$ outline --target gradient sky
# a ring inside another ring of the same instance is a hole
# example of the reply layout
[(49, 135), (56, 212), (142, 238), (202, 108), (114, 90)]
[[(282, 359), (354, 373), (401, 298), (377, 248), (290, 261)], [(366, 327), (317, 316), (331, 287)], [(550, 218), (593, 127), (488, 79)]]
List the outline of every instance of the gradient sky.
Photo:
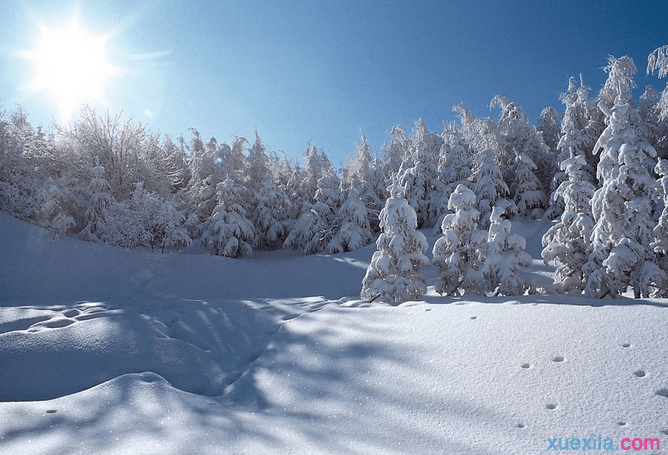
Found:
[(354, 152), (362, 129), (375, 152), (388, 137), (387, 132), (398, 123), (410, 131), (415, 120), (422, 116), (431, 130), (442, 131), (443, 122), (453, 120), (452, 105), (463, 102), (477, 115), (497, 117), (500, 112), (488, 109), (490, 100), (498, 93), (522, 105), (534, 123), (543, 107), (550, 106), (563, 110), (558, 97), (567, 87), (568, 77), (582, 75), (594, 96), (605, 82), (607, 55), (631, 55), (639, 69), (637, 81), (641, 91), (648, 82), (661, 91), (667, 82), (645, 74), (648, 53), (668, 42), (668, 1), (586, 1), (449, 1), (335, 0), (254, 1), (100, 0), (56, 1), (4, 0), (0, 22), (0, 104), (9, 112), (21, 104), (32, 122), (48, 128), (52, 120), (61, 121), (51, 93), (27, 88), (35, 73), (34, 63), (24, 57), (37, 43), (41, 28), (54, 29), (77, 16), (81, 27), (106, 38), (108, 61), (120, 71), (112, 75), (104, 88), (104, 100), (109, 109), (148, 124), (151, 131), (190, 138), (188, 127), (198, 128), (203, 137), (230, 143), (236, 135), (252, 139), (255, 127), (267, 146), (297, 159), (308, 141), (327, 151), (337, 167)]

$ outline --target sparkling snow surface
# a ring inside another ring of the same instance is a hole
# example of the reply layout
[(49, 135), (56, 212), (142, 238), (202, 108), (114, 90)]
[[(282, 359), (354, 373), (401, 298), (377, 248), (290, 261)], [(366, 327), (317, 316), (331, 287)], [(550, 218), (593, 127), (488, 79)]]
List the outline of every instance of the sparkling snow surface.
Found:
[[(375, 244), (349, 254), (301, 256), (284, 251), (261, 253), (250, 259), (234, 260), (202, 254), (195, 248), (177, 255), (130, 251), (80, 242), (69, 238), (53, 240), (51, 233), (0, 213), (0, 453), (267, 454), (306, 453), (377, 454), (541, 454), (550, 446), (549, 438), (587, 439), (590, 444), (610, 438), (618, 449), (623, 438), (659, 438), (662, 449), (642, 453), (663, 453), (668, 447), (668, 307), (666, 300), (591, 300), (569, 296), (476, 297), (444, 298), (434, 293), (435, 267), (425, 269), (430, 287), (425, 300), (393, 306), (381, 303), (365, 304), (357, 298)], [(550, 281), (551, 269), (540, 262), (540, 238), (550, 222), (514, 222), (514, 232), (524, 235), (534, 263), (525, 273), (538, 287)], [(575, 453), (602, 453), (597, 449)], [(437, 237), (428, 236), (431, 247)]]

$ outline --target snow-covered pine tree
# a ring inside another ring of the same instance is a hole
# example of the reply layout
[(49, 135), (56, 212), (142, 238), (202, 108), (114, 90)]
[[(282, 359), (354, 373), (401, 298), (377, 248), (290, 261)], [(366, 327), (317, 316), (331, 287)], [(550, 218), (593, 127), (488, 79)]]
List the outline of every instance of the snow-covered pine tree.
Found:
[[(622, 294), (631, 285), (636, 297), (654, 296), (663, 291), (668, 283), (667, 274), (657, 266), (657, 257), (650, 247), (654, 225), (653, 214), (656, 208), (655, 193), (656, 181), (649, 172), (655, 165), (656, 152), (646, 139), (647, 130), (632, 102), (631, 90), (635, 85), (633, 75), (637, 70), (631, 58), (626, 56), (617, 59), (611, 56), (606, 71), (610, 74), (604, 87), (606, 96), (600, 98), (599, 107), (608, 119), (608, 125), (599, 138), (594, 148), (594, 153), (601, 153), (596, 175), (601, 183), (592, 200), (592, 210), (596, 224), (593, 231), (589, 260), (584, 267), (587, 278), (585, 292), (592, 297), (614, 296)], [(617, 94), (611, 109), (606, 103), (616, 88)]]
[(542, 256), (546, 264), (551, 263), (556, 265), (553, 288), (549, 291), (559, 293), (582, 292), (585, 285), (585, 277), (583, 267), (588, 258), (587, 253), (590, 243), (594, 223), (591, 208), (591, 201), (596, 190), (590, 179), (590, 174), (585, 170), (587, 163), (584, 153), (573, 146), (571, 152), (573, 156), (563, 161), (561, 167), (568, 179), (560, 184), (556, 196), (564, 201), (564, 209), (559, 222), (551, 227), (542, 238), (543, 249)]
[(397, 302), (420, 298), (426, 290), (426, 280), (422, 274), (421, 268), (429, 264), (429, 260), (424, 253), (428, 247), (426, 237), (417, 229), (417, 217), (415, 211), (405, 198), (405, 188), (398, 184), (395, 177), (392, 184), (387, 188), (390, 195), (380, 215), (380, 225), (383, 230), (376, 243), (377, 249), (366, 272), (361, 293), (362, 298), (370, 300), (378, 299), (389, 302)]
[(248, 220), (246, 211), (238, 200), (239, 188), (231, 178), (227, 178), (226, 180), (218, 184), (216, 196), (218, 203), (212, 215), (206, 223), (202, 238), (202, 245), (212, 254), (236, 258), (250, 255), (252, 251), (252, 246), (254, 242), (255, 232), (253, 224)]
[(440, 215), (434, 229), (434, 233), (440, 233), (443, 219), (448, 212), (448, 205), (450, 196), (460, 184), (470, 185), (468, 180), (471, 176), (472, 172), (470, 166), (470, 152), (461, 133), (454, 122), (446, 126), (442, 135), (444, 142), (441, 148), (439, 156), (438, 167), (439, 178), (442, 184), (442, 190), (432, 192), (432, 204)]
[[(386, 166), (385, 170), (387, 175), (393, 175), (397, 173), (402, 165), (409, 157), (411, 153), (410, 148), (411, 143), (406, 134), (404, 128), (400, 125), (395, 125), (389, 132), (390, 140), (382, 145), (382, 154), (383, 160)], [(382, 190), (386, 190), (384, 186)]]
[(498, 152), (494, 149), (488, 149), (483, 155), (483, 163), (477, 173), (472, 176), (475, 180), (473, 188), (478, 204), (478, 209), (481, 213), (482, 227), (486, 228), (493, 208), (499, 199), (506, 199), (509, 195), (509, 190), (504, 180), (500, 169), (496, 159)]
[(651, 246), (653, 250), (657, 255), (657, 260), (660, 267), (663, 271), (668, 271), (668, 160), (663, 159), (659, 159), (654, 169), (655, 173), (661, 177), (657, 180), (656, 193), (663, 202), (663, 209), (656, 225), (653, 230), (653, 240)]
[(525, 250), (527, 241), (520, 234), (511, 233), (511, 222), (507, 219), (510, 206), (508, 201), (501, 201), (493, 209), (490, 218), (491, 223), (488, 232), (487, 245), (484, 257), (483, 274), (490, 290), (496, 295), (523, 295), (529, 288), (529, 284), (520, 276), (519, 271), (531, 264), (532, 258)]
[(369, 224), (372, 232), (379, 232), (380, 228), (379, 214), (383, 207), (386, 199), (387, 178), (383, 163), (380, 159), (376, 158), (371, 162), (368, 178), (365, 187), (366, 191), (359, 196), (367, 207)]
[(158, 194), (146, 192), (142, 183), (138, 183), (135, 188), (129, 209), (136, 214), (132, 222), (134, 226), (141, 227), (142, 231), (139, 236), (139, 244), (143, 246), (150, 246), (152, 250), (159, 249), (161, 253), (167, 248), (190, 244), (191, 240), (186, 229), (183, 224), (185, 218), (183, 213), (179, 212), (172, 201), (164, 200)]
[(499, 155), (497, 161), (507, 184), (513, 181), (512, 177), (515, 159), (517, 153), (528, 156), (536, 165), (535, 173), (538, 177), (540, 182), (549, 182), (557, 169), (557, 158), (545, 144), (542, 136), (530, 122), (524, 110), (517, 104), (500, 95), (496, 95), (490, 103), (490, 107), (499, 106), (502, 111), (497, 128)]
[(84, 239), (90, 241), (98, 241), (106, 234), (107, 228), (105, 220), (107, 209), (113, 202), (113, 198), (109, 193), (110, 186), (105, 177), (105, 168), (98, 164), (92, 170), (92, 178), (90, 184), (90, 190), (91, 192), (89, 205), (85, 215), (85, 226), (79, 235)]
[(336, 220), (335, 224), (338, 228), (335, 235), (329, 242), (326, 250), (330, 253), (336, 253), (355, 250), (369, 244), (373, 237), (369, 221), (368, 211), (364, 203), (359, 196), (354, 184), (348, 191), (347, 198), (336, 214)]
[(339, 187), (339, 179), (333, 171), (318, 179), (314, 204), (305, 203), (302, 215), (297, 219), (284, 243), (284, 247), (300, 250), (304, 254), (312, 254), (324, 251), (332, 238), (338, 226), (334, 225), (335, 215), (341, 204), (342, 198)]
[(438, 154), (443, 143), (443, 139), (438, 135), (429, 132), (423, 120), (419, 118), (415, 126), (415, 131), (411, 138), (411, 159), (403, 163), (400, 169), (400, 181), (406, 189), (406, 198), (415, 210), (418, 218), (418, 228), (432, 227), (438, 218), (438, 201), (434, 197), (435, 193), (439, 195), (442, 188), (442, 184), (439, 179), (438, 166)]
[(256, 198), (257, 202), (256, 208), (253, 214), (254, 224), (256, 230), (256, 234), (254, 247), (274, 249), (282, 246), (293, 225), (294, 221), (289, 219), (287, 213), (288, 211), (289, 201), (283, 188), (273, 182), (270, 176), (267, 176), (264, 184)]
[[(561, 95), (561, 100), (566, 106), (561, 125), (561, 136), (557, 145), (557, 158), (560, 163), (580, 155), (585, 158), (585, 163), (578, 166), (577, 174), (588, 173), (589, 177), (578, 177), (578, 181), (585, 180), (594, 182), (595, 167), (593, 163), (597, 162), (592, 152), (593, 146), (602, 129), (598, 126), (601, 122), (598, 108), (593, 106), (588, 96), (589, 87), (584, 86), (581, 82), (579, 87), (574, 77), (570, 77), (568, 91)], [(562, 192), (557, 190), (562, 183), (570, 178), (564, 171), (564, 165), (560, 164), (561, 172), (557, 172), (551, 180), (551, 187), (552, 195), (547, 215), (551, 219), (557, 218), (564, 210), (564, 202)], [(592, 112), (597, 112), (593, 119)]]
[(513, 186), (511, 190), (514, 195), (514, 199), (517, 209), (519, 215), (536, 219), (541, 217), (545, 209), (547, 198), (542, 185), (534, 173), (537, 168), (535, 164), (528, 155), (516, 151), (515, 166), (515, 178)]
[(543, 141), (550, 149), (550, 155), (557, 155), (557, 145), (561, 136), (560, 117), (556, 109), (552, 107), (546, 107), (541, 111), (536, 128), (538, 132), (542, 135)]
[[(668, 158), (668, 83), (658, 97), (658, 101), (652, 107), (653, 118), (656, 131), (653, 130), (654, 136), (652, 143), (660, 156), (664, 158)], [(668, 76), (668, 45), (664, 45), (654, 50), (648, 57), (647, 74), (651, 74), (658, 73), (658, 77), (661, 78)], [(652, 98), (656, 98), (655, 94)]]
[(484, 293), (484, 288), (479, 279), (482, 266), (480, 262), (480, 250), (487, 241), (487, 231), (477, 230), (480, 212), (474, 208), (476, 200), (474, 193), (463, 184), (459, 184), (449, 199), (448, 208), (455, 212), (446, 215), (442, 222), (442, 228), (443, 236), (437, 240), (433, 248), (433, 263), (439, 270), (440, 278), (435, 287), (436, 292), (447, 295), (454, 295), (458, 293)]

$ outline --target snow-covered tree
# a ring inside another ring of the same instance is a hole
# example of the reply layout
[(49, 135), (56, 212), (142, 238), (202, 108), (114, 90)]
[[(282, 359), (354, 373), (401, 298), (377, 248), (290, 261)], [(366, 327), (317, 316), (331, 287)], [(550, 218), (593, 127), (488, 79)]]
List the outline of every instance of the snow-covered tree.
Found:
[(512, 191), (518, 214), (527, 217), (538, 218), (542, 215), (546, 205), (547, 197), (543, 190), (543, 186), (534, 173), (537, 168), (529, 156), (523, 153), (517, 153), (515, 161), (516, 165), (515, 170), (515, 178), (511, 192)]
[[(496, 161), (497, 151), (493, 149), (488, 149), (485, 154), (486, 159), (476, 174), (472, 175), (475, 180), (473, 187), (478, 203), (478, 210), (481, 212), (483, 221), (491, 215), (492, 209), (499, 199), (506, 199), (509, 195), (509, 190), (504, 180), (500, 169)], [(486, 227), (486, 221), (482, 225)]]
[(607, 117), (608, 125), (599, 138), (594, 148), (594, 153), (601, 153), (596, 175), (601, 183), (592, 200), (592, 210), (596, 224), (593, 231), (589, 260), (584, 267), (587, 278), (585, 290), (589, 296), (602, 297), (608, 294), (614, 296), (624, 293), (630, 285), (636, 297), (652, 296), (664, 289), (668, 281), (665, 273), (656, 265), (657, 259), (650, 246), (654, 226), (655, 198), (654, 194), (656, 181), (650, 173), (655, 164), (656, 152), (647, 140), (647, 130), (632, 102), (631, 90), (635, 85), (632, 75), (637, 71), (630, 57), (611, 58), (606, 70), (609, 74), (605, 87), (608, 94), (616, 87), (618, 93), (611, 109), (606, 103), (606, 98), (601, 99), (598, 106)]
[(387, 178), (383, 164), (380, 159), (376, 158), (371, 163), (368, 178), (364, 186), (365, 190), (360, 196), (368, 212), (368, 216), (369, 224), (373, 232), (378, 232), (380, 228), (379, 214), (383, 207), (386, 199)]
[[(660, 156), (665, 158), (668, 157), (668, 83), (658, 97), (658, 102), (654, 103), (654, 100), (658, 96), (655, 93), (647, 96), (651, 101), (653, 105), (650, 111), (652, 115), (655, 127), (657, 131), (654, 131), (655, 138), (652, 142)], [(665, 78), (668, 74), (668, 44), (654, 50), (648, 57), (647, 75), (657, 73), (659, 78)]]
[(529, 285), (519, 274), (520, 270), (530, 265), (532, 261), (531, 257), (525, 250), (527, 241), (520, 234), (511, 233), (511, 222), (507, 219), (510, 206), (507, 202), (495, 206), (490, 217), (491, 222), (488, 233), (487, 244), (484, 257), (483, 274), (490, 290), (496, 295), (522, 295), (529, 289)]
[(341, 205), (342, 199), (339, 187), (339, 179), (332, 171), (318, 179), (314, 204), (305, 203), (302, 209), (302, 214), (295, 222), (284, 243), (284, 247), (298, 250), (305, 254), (312, 254), (324, 251), (332, 238), (338, 226), (334, 225), (335, 215)]
[(557, 158), (545, 144), (542, 135), (530, 123), (528, 117), (522, 108), (501, 95), (497, 95), (491, 100), (490, 107), (499, 106), (502, 110), (497, 129), (499, 154), (497, 159), (506, 183), (512, 182), (516, 154), (525, 155), (536, 165), (535, 173), (538, 177), (540, 182), (549, 182), (557, 169)]
[(561, 136), (560, 117), (556, 109), (552, 107), (546, 107), (541, 111), (536, 128), (538, 132), (542, 135), (543, 141), (549, 148), (551, 155), (557, 155), (557, 145)]
[(443, 219), (441, 229), (444, 235), (437, 240), (433, 248), (433, 262), (439, 270), (440, 278), (435, 287), (436, 291), (442, 294), (453, 295), (459, 292), (476, 293), (484, 293), (484, 288), (480, 280), (480, 271), (482, 267), (480, 260), (480, 250), (487, 241), (487, 231), (477, 230), (480, 212), (474, 208), (476, 200), (474, 193), (463, 184), (459, 184), (449, 199), (448, 208), (455, 212), (446, 215)]
[(400, 168), (400, 181), (406, 189), (406, 198), (415, 210), (418, 218), (418, 228), (432, 227), (438, 218), (438, 201), (434, 197), (434, 193), (442, 191), (442, 184), (439, 179), (438, 166), (438, 154), (443, 143), (443, 139), (439, 136), (429, 132), (423, 120), (419, 119), (416, 123), (414, 133), (411, 139), (411, 153), (410, 160), (405, 161)]
[(668, 160), (663, 159), (659, 159), (654, 169), (655, 173), (661, 177), (657, 180), (656, 193), (663, 203), (663, 208), (656, 225), (653, 230), (653, 240), (651, 244), (652, 249), (657, 255), (657, 260), (660, 267), (663, 271), (668, 271)]
[(458, 185), (463, 184), (470, 186), (469, 179), (472, 173), (470, 166), (471, 164), (470, 151), (455, 123), (451, 123), (446, 126), (442, 135), (444, 142), (441, 147), (437, 170), (439, 174), (439, 179), (442, 186), (440, 190), (432, 192), (431, 203), (436, 212), (440, 214), (437, 222), (434, 228), (435, 234), (440, 232), (443, 217), (447, 214), (450, 195), (454, 192)]
[(92, 170), (92, 178), (90, 183), (91, 199), (85, 215), (85, 226), (79, 235), (86, 240), (93, 241), (100, 240), (104, 235), (108, 235), (108, 229), (105, 222), (107, 210), (114, 200), (109, 193), (110, 186), (105, 177), (105, 168), (98, 164)]
[(159, 195), (145, 191), (142, 183), (138, 183), (136, 187), (129, 207), (136, 215), (134, 223), (144, 231), (140, 234), (141, 245), (150, 246), (152, 250), (158, 249), (163, 253), (165, 248), (170, 248), (182, 245), (189, 245), (191, 240), (186, 229), (183, 224), (185, 217), (175, 206), (172, 201), (165, 200)]
[(37, 164), (26, 152), (27, 147), (33, 137), (32, 128), (26, 125), (21, 111), (7, 119), (4, 111), (0, 109), (0, 210), (27, 221), (39, 213), (40, 209), (36, 196), (37, 191), (44, 176), (39, 172), (40, 168)]
[(564, 209), (559, 222), (551, 227), (542, 238), (543, 247), (542, 256), (546, 264), (553, 263), (556, 267), (552, 292), (583, 292), (586, 278), (582, 269), (588, 258), (588, 250), (594, 225), (591, 209), (591, 201), (596, 190), (590, 179), (590, 174), (582, 169), (588, 165), (583, 152), (578, 152), (576, 148), (572, 148), (573, 156), (561, 162), (561, 168), (569, 178), (559, 186), (557, 196), (564, 201)]
[(579, 87), (572, 76), (569, 81), (568, 91), (561, 95), (561, 100), (566, 106), (561, 125), (561, 136), (557, 145), (557, 158), (560, 164), (561, 172), (557, 172), (551, 180), (551, 188), (552, 194), (547, 216), (552, 219), (558, 217), (564, 211), (564, 201), (561, 192), (557, 190), (561, 184), (570, 178), (563, 169), (567, 166), (574, 170), (572, 165), (563, 165), (566, 160), (571, 160), (577, 156), (585, 157), (585, 162), (577, 167), (577, 174), (588, 173), (590, 177), (578, 177), (578, 180), (594, 181), (595, 167), (593, 163), (597, 162), (592, 152), (593, 146), (602, 131), (600, 127), (599, 111), (588, 97), (589, 87), (584, 86), (581, 81)]
[(370, 300), (379, 299), (383, 301), (396, 302), (420, 298), (426, 290), (426, 281), (421, 271), (422, 267), (429, 264), (429, 260), (424, 253), (428, 247), (426, 237), (417, 229), (417, 217), (415, 211), (405, 198), (405, 188), (397, 183), (395, 178), (388, 188), (390, 195), (380, 215), (380, 224), (383, 231), (376, 242), (377, 250), (374, 254), (363, 281), (361, 297)]
[(336, 253), (354, 250), (365, 246), (371, 242), (373, 236), (369, 222), (369, 216), (368, 211), (363, 201), (361, 200), (355, 187), (353, 186), (348, 191), (347, 198), (336, 214), (336, 225), (338, 228), (335, 234), (328, 244), (326, 249), (330, 253)]
[(256, 208), (253, 212), (252, 220), (256, 230), (256, 234), (254, 247), (265, 248), (271, 249), (282, 246), (295, 221), (288, 219), (288, 207), (290, 202), (283, 188), (273, 182), (270, 176), (267, 176), (264, 184), (256, 198), (257, 202)]
[(410, 149), (411, 143), (402, 125), (395, 125), (389, 132), (390, 140), (382, 145), (382, 153), (383, 159), (386, 164), (386, 168), (385, 170), (387, 175), (392, 175), (396, 174), (403, 163), (407, 160), (411, 153)]
[(251, 254), (255, 236), (255, 230), (253, 224), (248, 220), (246, 211), (239, 202), (238, 197), (240, 191), (239, 186), (229, 178), (217, 185), (217, 191), (216, 195), (218, 203), (212, 215), (206, 223), (202, 238), (202, 245), (212, 254), (236, 258), (242, 256), (247, 256)]

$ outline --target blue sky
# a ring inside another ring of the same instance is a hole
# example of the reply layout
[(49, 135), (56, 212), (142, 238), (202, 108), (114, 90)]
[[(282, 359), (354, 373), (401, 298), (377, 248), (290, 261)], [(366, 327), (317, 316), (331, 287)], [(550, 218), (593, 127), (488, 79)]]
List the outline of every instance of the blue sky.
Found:
[(534, 123), (543, 107), (551, 105), (562, 111), (558, 96), (567, 86), (568, 77), (582, 74), (595, 95), (607, 77), (601, 69), (610, 55), (631, 55), (639, 69), (637, 83), (642, 89), (648, 82), (660, 90), (666, 82), (645, 74), (647, 53), (668, 42), (668, 2), (662, 1), (436, 1), (347, 0), (327, 1), (197, 1), (151, 0), (143, 2), (120, 0), (34, 1), (4, 0), (0, 26), (0, 104), (9, 112), (22, 105), (33, 123), (48, 126), (52, 120), (62, 121), (52, 88), (30, 89), (30, 81), (35, 78), (35, 62), (24, 55), (36, 46), (42, 30), (55, 30), (76, 16), (80, 27), (94, 36), (104, 36), (107, 61), (117, 70), (105, 80), (102, 99), (92, 100), (93, 105), (147, 123), (151, 131), (189, 138), (188, 127), (197, 128), (206, 140), (212, 136), (229, 143), (236, 135), (252, 139), (255, 127), (267, 146), (297, 159), (308, 140), (328, 152), (337, 167), (353, 152), (363, 129), (375, 152), (388, 137), (386, 131), (401, 123), (409, 132), (418, 116), (424, 118), (430, 130), (441, 131), (444, 121), (453, 120), (452, 105), (463, 102), (478, 116), (498, 116), (498, 111), (489, 111), (489, 102), (497, 93), (521, 104)]

